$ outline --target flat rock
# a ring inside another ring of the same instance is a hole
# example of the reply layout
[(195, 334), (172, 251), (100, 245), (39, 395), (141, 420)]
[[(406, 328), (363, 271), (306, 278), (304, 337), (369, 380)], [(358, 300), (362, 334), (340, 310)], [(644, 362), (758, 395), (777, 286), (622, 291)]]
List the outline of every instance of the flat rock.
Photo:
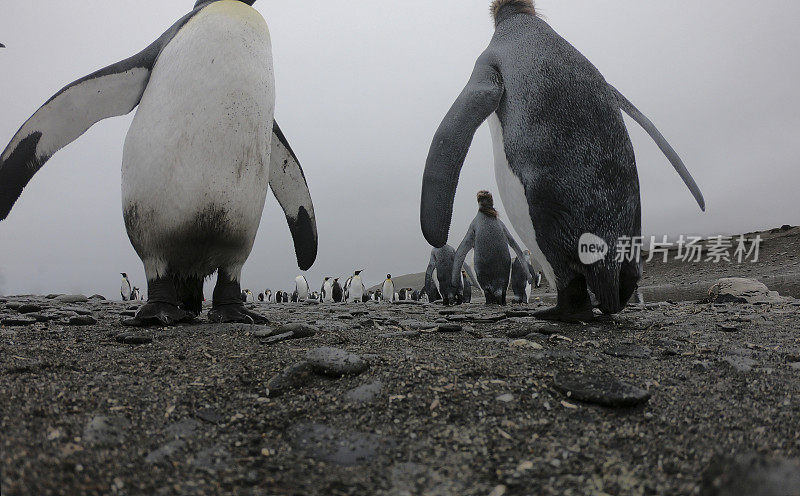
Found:
[(169, 435), (177, 439), (190, 439), (195, 437), (202, 426), (197, 420), (191, 418), (187, 418), (166, 426), (165, 432)]
[(267, 383), (268, 395), (271, 397), (276, 397), (281, 395), (290, 390), (298, 388), (307, 383), (313, 375), (314, 369), (309, 362), (300, 362), (300, 363), (289, 366), (271, 378)]
[(83, 295), (62, 295), (55, 297), (55, 300), (64, 303), (83, 303), (88, 301), (87, 297)]
[(611, 407), (631, 407), (648, 401), (651, 396), (648, 391), (621, 381), (609, 374), (581, 374), (569, 372), (559, 372), (555, 374), (554, 383), (556, 389), (576, 400)]
[(506, 331), (506, 336), (513, 339), (522, 338), (531, 334), (531, 330), (524, 328), (513, 328), (515, 329), (510, 329)]
[(144, 334), (140, 334), (128, 332), (124, 332), (115, 336), (115, 340), (120, 343), (130, 345), (139, 345), (148, 344), (153, 342), (153, 337), (149, 335)]
[(225, 417), (217, 410), (213, 408), (204, 408), (197, 411), (194, 415), (199, 419), (211, 424), (218, 424), (224, 421)]
[(39, 305), (31, 303), (22, 304), (18, 309), (17, 307), (17, 311), (22, 314), (26, 314), (38, 312), (42, 311), (42, 307)]
[(232, 458), (230, 453), (224, 448), (219, 446), (215, 446), (201, 451), (191, 458), (191, 465), (197, 469), (209, 472), (217, 472), (225, 469), (230, 465)]
[(748, 373), (759, 363), (755, 360), (748, 357), (733, 355), (722, 358), (722, 362), (726, 364), (730, 367), (737, 372), (742, 373)]
[(626, 344), (615, 346), (602, 351), (608, 355), (621, 358), (635, 358), (639, 359), (650, 358), (652, 355), (652, 351), (650, 348), (643, 346)]
[(311, 365), (315, 372), (325, 375), (340, 377), (346, 375), (356, 375), (361, 373), (369, 368), (369, 364), (361, 357), (355, 354), (340, 349), (327, 347), (322, 347), (309, 350), (306, 356), (306, 361)]
[(92, 418), (84, 428), (83, 439), (89, 444), (104, 447), (112, 447), (120, 445), (125, 441), (126, 432), (130, 427), (130, 422), (127, 418), (120, 416), (105, 416), (99, 415)]
[(400, 331), (388, 333), (380, 334), (377, 336), (380, 338), (415, 338), (421, 335), (420, 331), (412, 330), (410, 331)]
[(365, 384), (349, 391), (345, 394), (345, 398), (350, 401), (358, 403), (367, 403), (372, 401), (382, 392), (383, 384), (379, 381)]
[(97, 323), (97, 320), (93, 317), (89, 315), (80, 315), (69, 318), (68, 325), (80, 326), (89, 325), (93, 325)]
[(756, 454), (738, 456), (734, 458), (724, 458), (713, 461), (703, 477), (700, 495), (705, 496), (794, 496), (800, 494), (800, 461), (796, 460), (766, 458)]
[(389, 448), (392, 444), (381, 437), (370, 433), (354, 431), (346, 431), (321, 424), (300, 424), (291, 429), (290, 434), (294, 448), (305, 453), (309, 457), (327, 462), (345, 466), (350, 466), (362, 464), (376, 457), (379, 452)]
[(405, 329), (419, 331), (417, 330), (432, 329), (438, 327), (437, 323), (424, 322), (422, 321), (411, 319), (399, 321), (399, 326)]
[(174, 458), (176, 454), (182, 451), (186, 445), (185, 441), (179, 439), (177, 440), (171, 441), (161, 446), (148, 454), (145, 458), (145, 462), (149, 464), (164, 464)]
[(2, 325), (11, 327), (20, 326), (25, 326), (37, 323), (37, 319), (29, 316), (16, 316), (14, 317), (9, 317), (3, 318), (0, 322)]
[(446, 333), (456, 333), (460, 332), (465, 328), (461, 325), (455, 324), (448, 324), (444, 325), (440, 325), (436, 328), (437, 332)]
[(776, 292), (771, 292), (766, 285), (758, 281), (752, 279), (738, 278), (724, 278), (718, 280), (709, 290), (709, 300), (716, 303), (748, 303), (753, 304), (776, 303), (781, 301), (780, 295)]

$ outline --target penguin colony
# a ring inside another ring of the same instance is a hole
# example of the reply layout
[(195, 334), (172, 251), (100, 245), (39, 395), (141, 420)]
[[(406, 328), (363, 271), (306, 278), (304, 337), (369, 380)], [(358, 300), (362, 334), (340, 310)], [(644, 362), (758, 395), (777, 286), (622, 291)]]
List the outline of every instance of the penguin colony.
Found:
[[(77, 139), (98, 121), (136, 111), (122, 150), (122, 210), (129, 239), (142, 262), (147, 281), (147, 302), (129, 323), (137, 326), (168, 325), (192, 321), (202, 310), (204, 279), (217, 273), (209, 319), (214, 322), (266, 323), (266, 319), (245, 303), (321, 302), (326, 303), (441, 301), (446, 305), (471, 302), (473, 286), (480, 286), (487, 303), (506, 304), (509, 283), (514, 303), (529, 302), (531, 288), (541, 286), (542, 276), (557, 293), (557, 306), (537, 313), (542, 320), (590, 320), (595, 309), (607, 314), (619, 313), (637, 292), (642, 269), (640, 262), (619, 260), (612, 249), (590, 265), (578, 259), (584, 235), (616, 247), (617, 239), (641, 235), (641, 206), (635, 158), (622, 113), (627, 113), (654, 139), (704, 210), (703, 195), (676, 152), (646, 116), (604, 79), (598, 69), (538, 16), (533, 0), (495, 0), (490, 7), (496, 31), (487, 49), (478, 58), (471, 77), (434, 134), (422, 180), (420, 219), (422, 234), (433, 248), (422, 288), (397, 288), (390, 273), (377, 291), (368, 291), (358, 269), (342, 285), (336, 277), (325, 277), (319, 292), (312, 291), (304, 275), (296, 278), (293, 292), (265, 290), (257, 295), (240, 286), (242, 268), (253, 247), (268, 189), (272, 190), (284, 212), (294, 243), (299, 268), (305, 272), (315, 263), (318, 243), (315, 214), (306, 179), (297, 157), (274, 118), (275, 91), (270, 34), (264, 19), (252, 6), (255, 0), (198, 0), (192, 9), (143, 51), (75, 81), (56, 93), (22, 125), (0, 156), (0, 222), (6, 218), (27, 184), (55, 153)], [(527, 250), (523, 251), (498, 213), (488, 190), (478, 193), (479, 210), (456, 250), (447, 244), (459, 173), (476, 129), (487, 120), (491, 129), (497, 185), (509, 223)], [(121, 299), (139, 299), (140, 292), (122, 272)], [(474, 250), (474, 270), (466, 261), (467, 253)]]

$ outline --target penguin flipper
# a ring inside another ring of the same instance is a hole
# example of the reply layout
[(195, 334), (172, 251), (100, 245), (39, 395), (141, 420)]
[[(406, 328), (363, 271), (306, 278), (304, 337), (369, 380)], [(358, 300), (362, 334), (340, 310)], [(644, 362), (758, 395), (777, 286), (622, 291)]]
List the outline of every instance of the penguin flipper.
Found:
[(454, 199), (460, 172), (477, 128), (497, 109), (504, 90), (501, 74), (490, 64), (485, 53), (478, 61), (469, 81), (443, 120), (434, 137), (428, 156), (423, 177), (420, 216), (421, 225), (424, 237), (434, 247), (442, 247), (447, 241), (452, 215)]
[(270, 163), (270, 186), (285, 214), (294, 242), (298, 265), (301, 270), (307, 270), (314, 264), (317, 254), (318, 240), (314, 208), (306, 180), (300, 164), (284, 135), (276, 122), (274, 122)]
[(34, 174), (58, 151), (77, 139), (93, 125), (101, 120), (130, 113), (139, 103), (149, 81), (151, 72), (162, 49), (175, 35), (200, 9), (195, 9), (175, 23), (154, 42), (138, 54), (99, 70), (69, 84), (52, 97), (24, 123), (0, 156), (0, 221), (4, 220)]
[(656, 127), (653, 122), (640, 111), (618, 90), (609, 84), (610, 89), (615, 95), (621, 109), (637, 122), (648, 134), (656, 143), (661, 151), (666, 156), (680, 176), (696, 200), (702, 211), (705, 211), (705, 200), (698, 186), (678, 154)]

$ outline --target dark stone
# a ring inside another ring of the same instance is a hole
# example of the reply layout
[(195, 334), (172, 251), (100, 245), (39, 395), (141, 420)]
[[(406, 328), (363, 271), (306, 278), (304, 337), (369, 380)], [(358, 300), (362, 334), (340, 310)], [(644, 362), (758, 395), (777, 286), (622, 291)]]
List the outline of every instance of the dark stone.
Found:
[(284, 340), (305, 338), (314, 336), (317, 332), (315, 328), (302, 324), (295, 323), (285, 325), (278, 328), (273, 331), (257, 331), (253, 334), (257, 337), (262, 339), (261, 343), (268, 344), (274, 344)]
[(749, 454), (731, 458), (721, 458), (712, 462), (703, 476), (700, 492), (701, 496), (794, 496), (800, 494), (800, 461), (796, 460), (778, 459), (767, 458), (756, 454)]
[(182, 440), (175, 440), (165, 444), (148, 454), (145, 459), (145, 462), (149, 464), (165, 464), (168, 462), (186, 446), (186, 442)]
[(340, 349), (327, 347), (322, 347), (309, 350), (306, 356), (306, 361), (310, 363), (315, 372), (325, 375), (340, 377), (346, 375), (357, 375), (365, 371), (369, 368), (369, 364), (361, 357), (355, 354)]
[(216, 445), (215, 447), (209, 448), (200, 452), (192, 458), (191, 465), (198, 469), (209, 472), (217, 472), (225, 469), (231, 464), (231, 454), (224, 448)]
[(759, 363), (757, 361), (751, 358), (740, 356), (732, 355), (723, 358), (722, 361), (732, 368), (734, 370), (739, 373), (747, 373), (751, 371), (753, 367)]
[(376, 381), (376, 382), (365, 384), (349, 391), (345, 394), (345, 398), (350, 401), (358, 403), (367, 403), (372, 401), (381, 393), (383, 386), (380, 381)]
[(224, 420), (224, 416), (216, 410), (212, 408), (205, 408), (197, 411), (194, 415), (199, 419), (212, 424), (219, 424)]
[(299, 388), (308, 382), (313, 374), (314, 370), (310, 363), (306, 362), (303, 362), (289, 366), (271, 378), (267, 383), (268, 393), (270, 397), (277, 397), (292, 389)]
[(37, 323), (37, 319), (33, 318), (29, 316), (18, 316), (16, 317), (8, 317), (3, 319), (0, 322), (4, 326), (14, 327), (15, 326), (25, 326)]
[(506, 331), (506, 335), (510, 338), (515, 339), (522, 338), (529, 335), (532, 332), (528, 329), (520, 328), (514, 328)]
[(91, 300), (98, 300), (103, 301), (107, 299), (103, 296), (98, 294), (95, 294), (88, 298)]
[(88, 325), (93, 325), (97, 323), (97, 320), (93, 317), (89, 315), (81, 315), (75, 316), (70, 318), (68, 322), (69, 325), (81, 326)]
[(635, 358), (639, 359), (650, 358), (652, 355), (652, 350), (648, 347), (626, 344), (624, 344), (604, 350), (604, 353), (611, 356), (622, 358)]
[(111, 447), (118, 446), (124, 443), (127, 431), (131, 425), (129, 420), (125, 417), (117, 416), (110, 417), (98, 415), (92, 418), (89, 423), (84, 427), (83, 440), (89, 444), (105, 447)]
[(148, 335), (123, 332), (115, 336), (115, 340), (120, 343), (130, 345), (139, 345), (148, 344), (153, 342), (153, 337)]
[(23, 307), (21, 306), (25, 304), (18, 301), (12, 301), (7, 303), (6, 302), (6, 307), (10, 310), (15, 310), (20, 311), (18, 310)]
[(22, 314), (27, 314), (41, 311), (42, 307), (38, 305), (31, 303), (27, 303), (22, 305), (17, 308), (17, 311)]
[(417, 330), (433, 329), (437, 327), (437, 324), (434, 323), (424, 322), (418, 320), (410, 319), (399, 321), (399, 326), (405, 329), (412, 330)]
[(193, 438), (197, 435), (197, 431), (200, 429), (201, 425), (197, 420), (191, 418), (187, 418), (170, 425), (165, 429), (166, 433), (177, 439), (189, 439)]
[(569, 372), (557, 372), (554, 381), (555, 388), (574, 400), (611, 407), (632, 407), (648, 401), (651, 396), (648, 391), (621, 381), (608, 374), (581, 374)]
[(421, 333), (418, 331), (410, 330), (412, 331), (401, 331), (381, 334), (377, 336), (380, 338), (414, 338), (419, 337)]
[(446, 325), (442, 325), (438, 326), (437, 331), (437, 332), (448, 333), (455, 333), (460, 332), (463, 330), (463, 326), (455, 324), (448, 324)]
[(391, 448), (392, 443), (377, 435), (363, 432), (346, 431), (320, 424), (300, 424), (291, 429), (290, 434), (293, 447), (314, 459), (345, 466), (350, 466), (362, 464), (376, 457), (381, 451), (385, 451)]
[(55, 300), (64, 303), (83, 303), (88, 301), (87, 297), (83, 295), (62, 295), (56, 297)]

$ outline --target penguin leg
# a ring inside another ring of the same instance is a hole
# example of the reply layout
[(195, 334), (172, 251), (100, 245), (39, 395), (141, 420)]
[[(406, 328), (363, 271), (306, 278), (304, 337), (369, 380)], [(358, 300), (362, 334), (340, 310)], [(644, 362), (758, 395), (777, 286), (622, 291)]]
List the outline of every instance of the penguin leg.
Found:
[(577, 274), (572, 279), (568, 285), (562, 289), (558, 290), (557, 304), (555, 307), (534, 313), (534, 317), (544, 320), (570, 322), (584, 322), (591, 321), (594, 316), (585, 278), (583, 275)]
[(124, 321), (125, 325), (140, 327), (158, 326), (162, 325), (169, 326), (184, 322), (191, 322), (196, 315), (179, 308), (178, 294), (173, 277), (169, 275), (148, 280), (148, 302), (141, 307), (134, 318)]
[(241, 298), (241, 289), (238, 277), (234, 277), (231, 271), (221, 268), (218, 270), (218, 279), (213, 294), (213, 301), (212, 308), (209, 312), (208, 316), (211, 321), (217, 323), (234, 323), (257, 324), (265, 324), (269, 323), (267, 318), (259, 314), (246, 309), (244, 303)]

